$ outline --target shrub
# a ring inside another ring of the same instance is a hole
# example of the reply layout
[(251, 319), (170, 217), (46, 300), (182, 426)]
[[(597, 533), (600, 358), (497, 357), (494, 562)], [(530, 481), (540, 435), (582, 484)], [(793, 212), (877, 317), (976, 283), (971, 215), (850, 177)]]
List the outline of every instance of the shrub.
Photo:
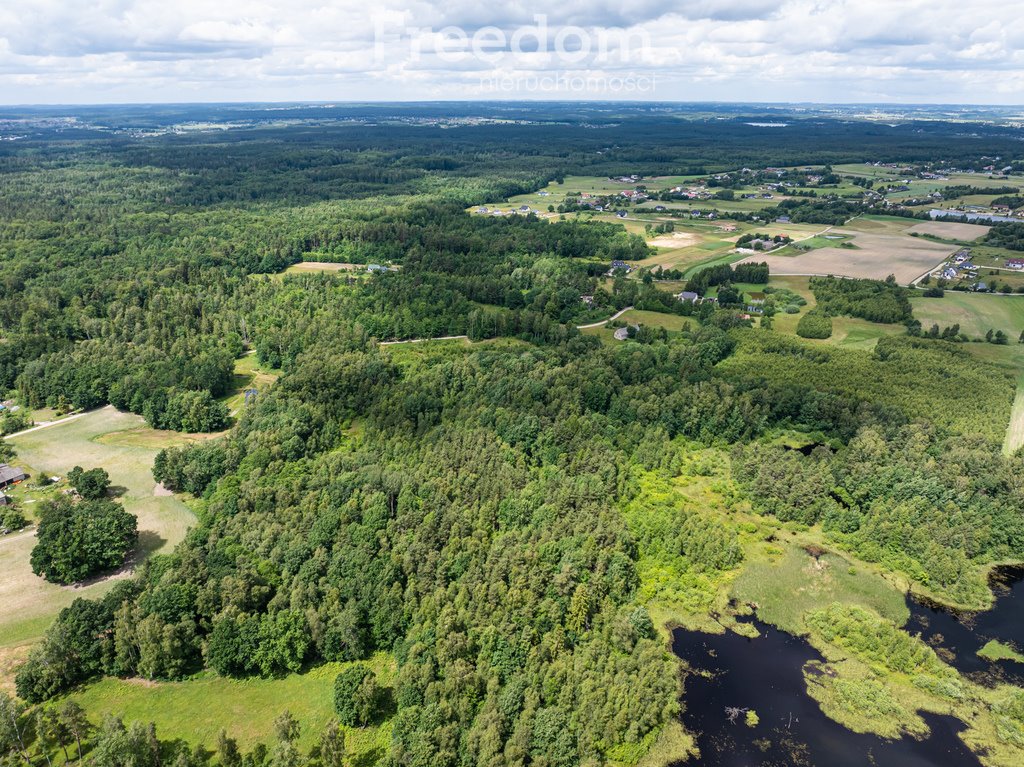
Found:
[(11, 532), (19, 530), (25, 527), (27, 523), (26, 519), (18, 509), (8, 507), (0, 511), (0, 531)]

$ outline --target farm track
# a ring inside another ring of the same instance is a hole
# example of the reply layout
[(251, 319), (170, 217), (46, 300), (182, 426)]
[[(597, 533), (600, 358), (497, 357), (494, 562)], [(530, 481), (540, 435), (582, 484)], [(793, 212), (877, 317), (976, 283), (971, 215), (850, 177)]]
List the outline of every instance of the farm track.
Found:
[(29, 428), (6, 436), (6, 439), (10, 439), (34, 432), (42, 429), (67, 423), (73, 420), (83, 417), (88, 411), (84, 412), (78, 413), (53, 421), (45, 422)]

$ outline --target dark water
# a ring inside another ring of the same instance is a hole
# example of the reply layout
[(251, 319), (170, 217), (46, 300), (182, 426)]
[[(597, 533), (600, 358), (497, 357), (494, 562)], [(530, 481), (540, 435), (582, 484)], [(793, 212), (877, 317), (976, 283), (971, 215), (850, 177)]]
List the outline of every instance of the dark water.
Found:
[[(806, 765), (817, 767), (956, 767), (981, 765), (956, 735), (965, 726), (955, 718), (923, 713), (932, 734), (923, 742), (908, 737), (895, 741), (854, 733), (826, 717), (807, 692), (802, 670), (808, 661), (825, 659), (806, 641), (754, 620), (761, 636), (751, 640), (733, 633), (717, 635), (675, 630), (672, 650), (696, 672), (687, 675), (683, 722), (697, 737), (702, 767), (794, 767)], [(993, 609), (978, 613), (963, 613), (908, 599), (911, 616), (906, 628), (928, 642), (948, 664), (981, 684), (1003, 682), (1024, 685), (1024, 664), (1008, 661), (988, 662), (975, 654), (991, 638), (1024, 649), (1024, 566), (996, 570), (990, 583), (997, 598)], [(726, 708), (754, 709), (761, 722), (754, 728), (747, 727), (741, 713), (734, 724), (728, 719)]]
[(988, 640), (995, 639), (1024, 649), (1024, 567), (1000, 568), (990, 582), (996, 597), (993, 609), (978, 613), (958, 613), (933, 605), (910, 601), (911, 618), (906, 627), (912, 633), (919, 633), (923, 639), (933, 646), (944, 660), (975, 681), (985, 684), (1004, 682), (1024, 686), (1024, 664), (1011, 661), (988, 662), (978, 657), (976, 653)]
[[(804, 640), (755, 621), (762, 636), (751, 640), (733, 633), (714, 635), (678, 630), (673, 635), (673, 651), (698, 673), (688, 674), (685, 685), (686, 710), (681, 719), (688, 730), (697, 734), (701, 767), (795, 767), (803, 764), (818, 767), (956, 767), (981, 765), (955, 734), (964, 726), (955, 718), (924, 714), (932, 733), (926, 741), (907, 738), (890, 742), (876, 736), (853, 733), (825, 716), (806, 690), (802, 669), (807, 661), (824, 659)], [(745, 725), (742, 715), (732, 724), (724, 711), (728, 707), (755, 709), (761, 722), (753, 729)]]
[[(683, 722), (697, 737), (702, 756), (699, 764), (708, 767), (773, 767), (809, 765), (816, 767), (956, 767), (981, 764), (956, 735), (965, 726), (954, 718), (923, 713), (932, 735), (923, 742), (909, 738), (893, 741), (851, 732), (825, 716), (807, 692), (802, 670), (807, 661), (824, 659), (804, 640), (754, 620), (761, 636), (751, 640), (735, 634), (714, 635), (678, 630), (673, 635), (673, 651), (696, 672), (687, 676)], [(1024, 685), (1024, 664), (1008, 661), (992, 663), (979, 658), (976, 651), (992, 638), (1024, 649), (1024, 567), (998, 569), (990, 583), (997, 598), (993, 609), (979, 613), (962, 613), (908, 599), (911, 616), (906, 628), (933, 646), (944, 660), (979, 683), (1005, 682)], [(741, 713), (734, 724), (728, 719), (726, 708), (754, 709), (761, 721), (756, 728), (747, 727)]]

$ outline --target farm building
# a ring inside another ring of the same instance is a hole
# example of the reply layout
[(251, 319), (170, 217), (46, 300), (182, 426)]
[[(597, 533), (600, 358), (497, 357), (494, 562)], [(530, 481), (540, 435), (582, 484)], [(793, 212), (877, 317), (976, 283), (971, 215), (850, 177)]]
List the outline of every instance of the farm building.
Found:
[(3, 488), (26, 479), (26, 474), (21, 470), (4, 463), (0, 465), (0, 488)]
[(699, 299), (699, 295), (695, 292), (689, 291), (682, 291), (676, 296), (679, 301), (684, 302), (695, 302)]
[(1016, 258), (1012, 258), (1006, 260), (1005, 264), (1006, 268), (1010, 269), (1019, 270), (1024, 270), (1024, 259)]

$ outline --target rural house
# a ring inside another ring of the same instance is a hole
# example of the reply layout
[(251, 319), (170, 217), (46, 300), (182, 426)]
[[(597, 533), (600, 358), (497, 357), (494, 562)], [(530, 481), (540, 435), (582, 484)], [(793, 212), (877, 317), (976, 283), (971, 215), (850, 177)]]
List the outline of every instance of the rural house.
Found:
[(26, 474), (21, 470), (4, 463), (0, 465), (0, 488), (4, 488), (8, 486), (22, 481), (26, 479)]

